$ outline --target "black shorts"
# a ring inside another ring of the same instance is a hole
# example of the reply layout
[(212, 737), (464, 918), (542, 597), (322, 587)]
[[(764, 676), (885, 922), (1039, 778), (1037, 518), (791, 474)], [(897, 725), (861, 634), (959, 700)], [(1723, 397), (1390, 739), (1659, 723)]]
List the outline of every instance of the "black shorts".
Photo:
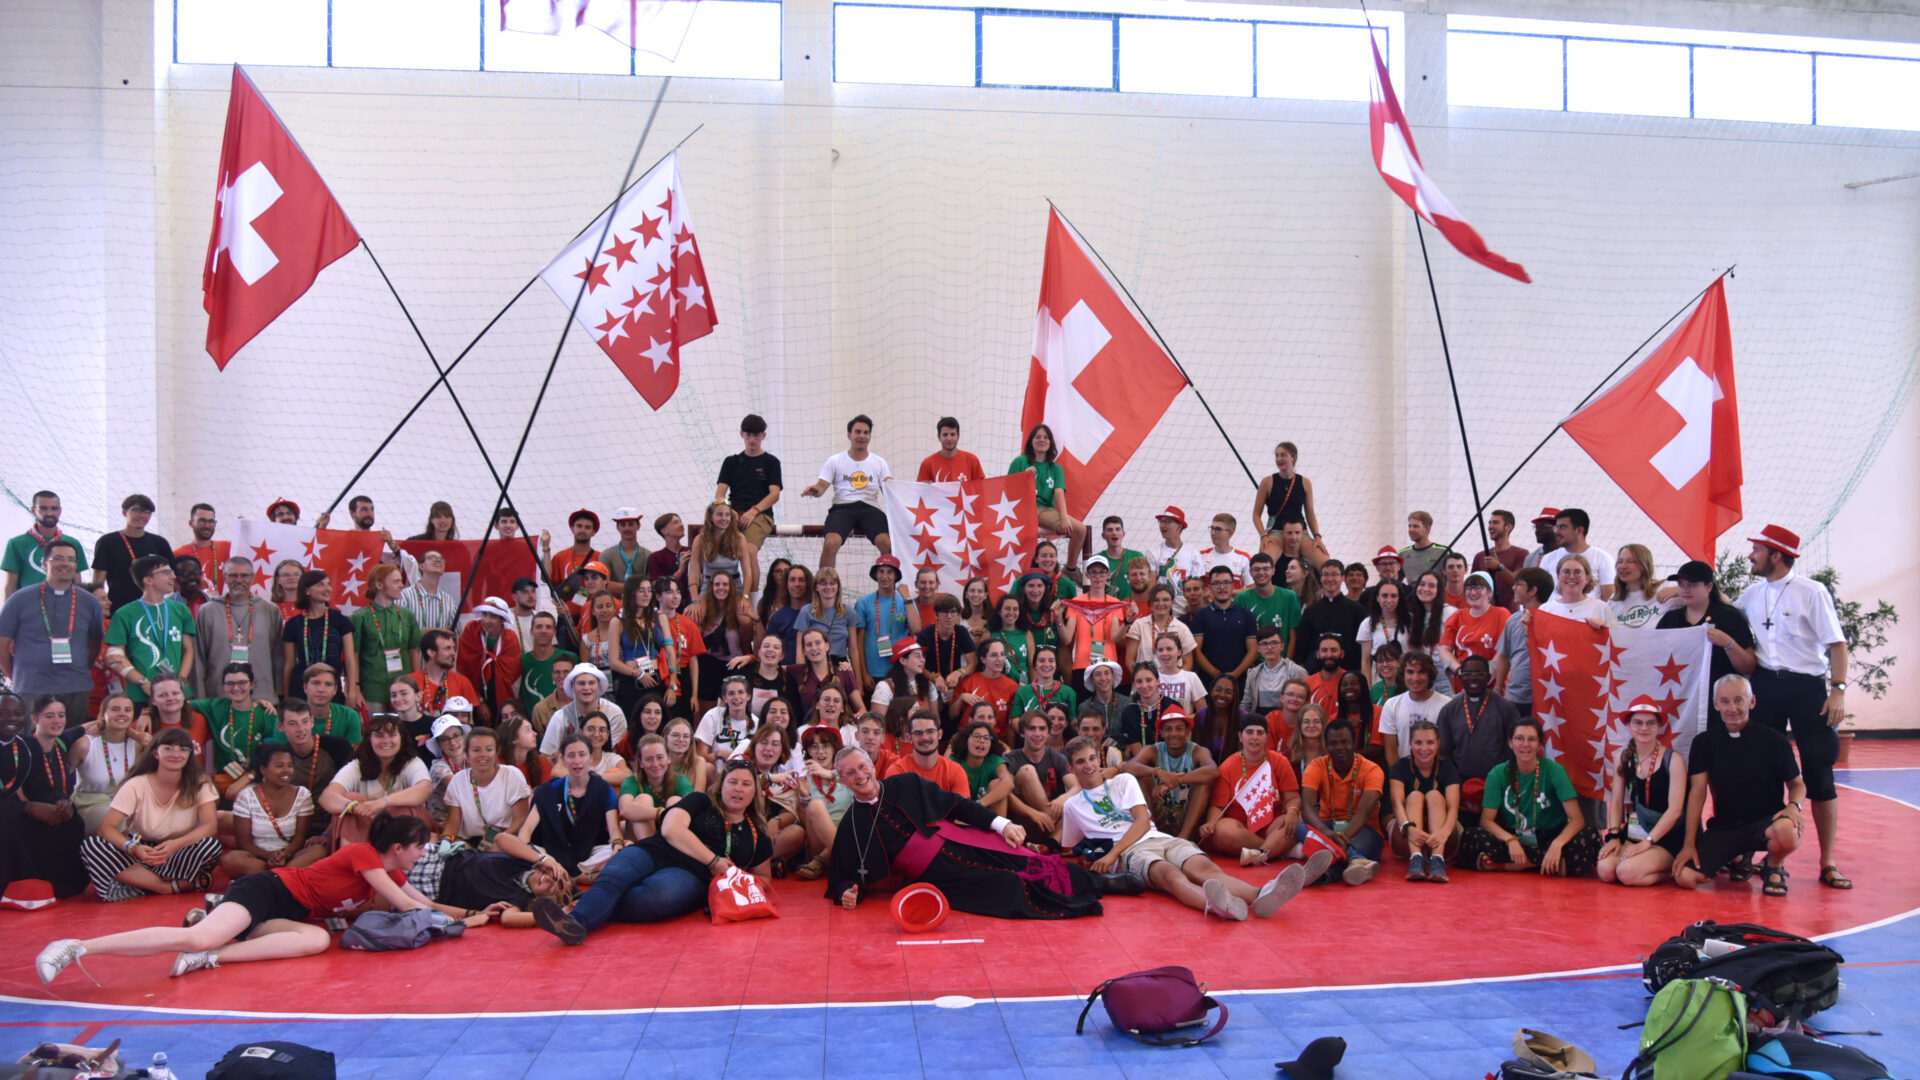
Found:
[(306, 906), (294, 897), (278, 873), (271, 871), (264, 871), (244, 876), (231, 883), (220, 904), (237, 904), (246, 909), (250, 916), (250, 921), (244, 932), (237, 936), (237, 940), (245, 940), (264, 922), (275, 919), (305, 922), (311, 918)]
[(1751, 679), (1755, 697), (1754, 718), (1780, 732), (1790, 734), (1796, 746), (1808, 798), (1815, 801), (1830, 801), (1837, 797), (1834, 775), (1839, 749), (1838, 731), (1827, 723), (1824, 710), (1827, 694), (1825, 680), (1820, 676), (1757, 668)]
[(858, 535), (871, 539), (888, 534), (888, 524), (885, 512), (865, 501), (833, 505), (829, 510), (824, 525), (824, 533), (831, 535), (838, 535), (843, 538)]
[(1753, 822), (1712, 829), (1703, 829), (1695, 846), (1699, 871), (1710, 878), (1739, 857), (1768, 849), (1767, 833), (1774, 819), (1770, 817)]

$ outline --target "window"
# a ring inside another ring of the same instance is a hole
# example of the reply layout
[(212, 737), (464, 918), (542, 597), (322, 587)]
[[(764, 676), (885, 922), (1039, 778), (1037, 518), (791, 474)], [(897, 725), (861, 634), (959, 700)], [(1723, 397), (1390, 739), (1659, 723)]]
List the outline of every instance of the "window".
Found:
[(1684, 46), (1602, 41), (1568, 40), (1566, 47), (1566, 107), (1569, 111), (1686, 117), (1691, 113), (1690, 50)]
[(980, 16), (980, 83), (986, 85), (1104, 89), (1115, 89), (1115, 20), (1109, 16), (1077, 17), (1007, 13)]
[(648, 52), (635, 53), (634, 73), (646, 75), (664, 74), (777, 81), (782, 76), (782, 5), (775, 3), (734, 0), (701, 0), (675, 62)]
[(482, 29), (481, 20), (474, 19), (471, 0), (407, 0), (402, 4), (391, 0), (332, 0), (332, 66), (345, 67), (479, 70)]
[(1810, 54), (1707, 47), (1693, 49), (1695, 79), (1694, 116), (1704, 118), (1802, 124), (1812, 124), (1812, 94), (1813, 58)]
[(977, 86), (975, 14), (971, 9), (892, 7), (840, 4), (834, 7), (834, 80), (839, 82)]
[[(1366, 28), (1262, 23), (1256, 26), (1258, 93), (1260, 97), (1358, 101), (1370, 101), (1372, 55), (1367, 45)], [(1383, 58), (1390, 55), (1387, 31), (1376, 28), (1375, 35)]]
[(277, 0), (273, 3), (259, 3), (255, 0), (175, 0), (175, 62), (186, 63), (324, 66), (328, 65), (328, 0)]
[(1121, 18), (1120, 23), (1120, 89), (1130, 92), (1246, 96), (1253, 95), (1253, 27), (1251, 23), (1184, 19)]
[(1815, 59), (1816, 122), (1823, 125), (1920, 130), (1920, 60), (1821, 55)]
[(1501, 107), (1561, 111), (1565, 106), (1564, 41), (1556, 38), (1450, 31), (1447, 38), (1449, 105)]

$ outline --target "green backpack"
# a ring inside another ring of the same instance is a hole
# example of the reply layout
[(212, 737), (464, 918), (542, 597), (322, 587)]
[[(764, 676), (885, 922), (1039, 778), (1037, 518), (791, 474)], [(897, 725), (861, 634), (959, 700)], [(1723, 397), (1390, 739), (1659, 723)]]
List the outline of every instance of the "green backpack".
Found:
[(1715, 979), (1676, 979), (1662, 987), (1651, 1002), (1641, 1036), (1639, 1053), (1627, 1069), (1623, 1080), (1724, 1080), (1731, 1073), (1744, 1067), (1747, 1050), (1747, 1007), (1744, 994), (1730, 983)]

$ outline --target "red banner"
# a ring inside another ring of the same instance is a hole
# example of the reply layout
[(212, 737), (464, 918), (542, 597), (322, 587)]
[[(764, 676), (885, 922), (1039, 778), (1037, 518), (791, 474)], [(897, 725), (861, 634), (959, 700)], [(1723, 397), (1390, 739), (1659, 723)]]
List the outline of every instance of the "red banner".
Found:
[(477, 540), (428, 541), (420, 540), (399, 541), (398, 546), (418, 560), (429, 551), (439, 552), (446, 560), (446, 576), (441, 585), (441, 592), (458, 598), (465, 582), (471, 577), (473, 582), (467, 593), (463, 614), (470, 611), (487, 596), (496, 596), (512, 604), (511, 584), (520, 577), (538, 578), (535, 558), (526, 541), (517, 537), (509, 541), (495, 537), (488, 541), (483, 565), (475, 572), (475, 565), (481, 542)]

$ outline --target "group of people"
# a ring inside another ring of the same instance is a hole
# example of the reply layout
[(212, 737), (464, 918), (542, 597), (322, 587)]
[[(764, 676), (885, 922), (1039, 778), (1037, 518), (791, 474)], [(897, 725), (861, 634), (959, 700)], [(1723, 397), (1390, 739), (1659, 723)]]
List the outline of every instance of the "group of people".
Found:
[[(0, 699), (0, 882), (37, 878), (59, 896), (207, 893), (190, 926), (49, 945), (39, 969), (48, 979), (86, 953), (178, 953), (174, 973), (325, 948), (326, 936), (305, 920), (379, 906), (541, 927), (574, 944), (609, 920), (652, 922), (700, 909), (712, 879), (737, 869), (825, 884), (827, 898), (847, 906), (906, 880), (939, 885), (956, 909), (1016, 918), (1097, 915), (1102, 897), (1156, 890), (1217, 918), (1267, 917), (1310, 884), (1369, 882), (1392, 857), (1413, 881), (1447, 882), (1451, 867), (1699, 887), (1721, 873), (1786, 894), (1786, 862), (1813, 817), (1826, 887), (1852, 887), (1834, 860), (1836, 725), (1844, 713), (1846, 651), (1830, 593), (1794, 571), (1799, 539), (1776, 525), (1751, 538), (1757, 584), (1730, 605), (1703, 562), (1660, 576), (1646, 547), (1593, 548), (1584, 511), (1549, 507), (1533, 518), (1534, 548), (1513, 544), (1514, 514), (1489, 515), (1490, 548), (1469, 556), (1432, 541), (1430, 514), (1410, 514), (1406, 547), (1382, 546), (1369, 564), (1332, 559), (1295, 446), (1283, 442), (1257, 494), (1258, 551), (1234, 550), (1235, 517), (1215, 514), (1205, 547), (1185, 541), (1186, 513), (1168, 505), (1138, 551), (1117, 514), (1093, 529), (1074, 516), (1051, 430), (1037, 425), (1010, 469), (1033, 471), (1046, 540), (1004, 595), (977, 577), (950, 594), (930, 569), (908, 576), (890, 546), (879, 490), (890, 474), (863, 415), (802, 496), (833, 495), (818, 566), (761, 558), (783, 486), (762, 419), (748, 416), (691, 543), (677, 514), (655, 518), (658, 551), (639, 546), (640, 512), (615, 510), (618, 543), (598, 550), (599, 515), (577, 510), (563, 550), (540, 534), (541, 576), (457, 612), (438, 552), (410, 556), (390, 538), (350, 619), (326, 573), (288, 563), (255, 596), (256, 566), (213, 541), (215, 510), (192, 507), (193, 543), (174, 548), (150, 531), (151, 499), (125, 499), (126, 527), (85, 547), (60, 531), (58, 495), (36, 493), (34, 526), (5, 547), (0, 666), (14, 691)], [(1529, 625), (1541, 613), (1600, 625), (1706, 627), (1713, 647), (1711, 720), (1682, 759), (1663, 703), (1635, 700), (1604, 805), (1582, 802), (1533, 715)], [(949, 417), (921, 480), (984, 478)], [(835, 567), (845, 539), (859, 535), (880, 550), (856, 599)], [(458, 538), (452, 507), (434, 504), (422, 540)], [(1216, 861), (1280, 869), (1258, 886), (1224, 872)], [(490, 526), (507, 542), (533, 543), (510, 508)], [(371, 499), (348, 504), (355, 529), (378, 530)], [(268, 516), (298, 522), (299, 507), (279, 499)]]

